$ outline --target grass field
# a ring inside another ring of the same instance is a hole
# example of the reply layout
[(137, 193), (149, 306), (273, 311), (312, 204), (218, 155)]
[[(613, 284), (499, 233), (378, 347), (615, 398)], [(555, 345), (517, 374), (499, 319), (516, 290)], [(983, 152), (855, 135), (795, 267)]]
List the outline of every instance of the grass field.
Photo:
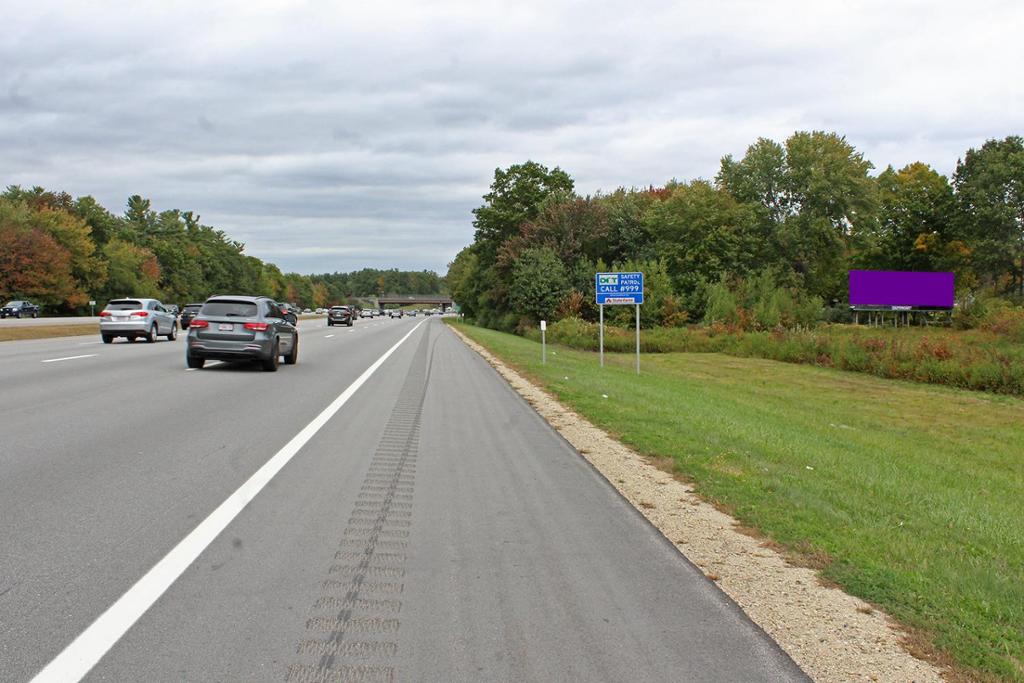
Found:
[(65, 325), (48, 325), (9, 327), (0, 327), (0, 342), (7, 341), (48, 338), (83, 335), (98, 335), (98, 325), (78, 324), (67, 324)]
[[(720, 352), (742, 357), (755, 357), (866, 373), (882, 377), (1024, 396), (1024, 331), (1014, 328), (1001, 334), (991, 330), (956, 330), (940, 328), (903, 327), (899, 328), (846, 325), (822, 325), (810, 330), (786, 330), (751, 332), (733, 331), (721, 326), (693, 326), (681, 328), (654, 328), (641, 331), (641, 346), (645, 352)], [(596, 324), (573, 319), (566, 319), (550, 324), (547, 339), (581, 350), (598, 350), (598, 329)], [(605, 333), (605, 350), (628, 352), (634, 348), (634, 330), (607, 326)], [(539, 340), (539, 331), (534, 328), (525, 332), (530, 339)]]
[(603, 371), (595, 353), (549, 345), (548, 365), (540, 365), (540, 345), (519, 337), (459, 323), (459, 328), (600, 426), (645, 455), (671, 457), (679, 474), (694, 482), (699, 492), (854, 594), (878, 605), (912, 629), (918, 641), (951, 658), (968, 679), (1024, 681), (1024, 401), (1016, 398), (884, 379), (850, 372), (711, 353), (670, 353), (642, 356), (642, 376), (634, 376), (631, 355), (608, 354)]

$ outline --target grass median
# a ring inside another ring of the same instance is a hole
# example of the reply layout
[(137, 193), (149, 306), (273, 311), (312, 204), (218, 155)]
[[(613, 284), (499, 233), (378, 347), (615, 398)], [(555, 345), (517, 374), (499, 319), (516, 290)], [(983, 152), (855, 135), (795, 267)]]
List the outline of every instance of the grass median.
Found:
[(71, 324), (67, 325), (49, 325), (6, 327), (0, 327), (0, 342), (9, 341), (88, 335), (99, 335), (99, 327), (95, 324)]
[(711, 353), (671, 353), (643, 356), (641, 377), (634, 375), (632, 354), (608, 354), (604, 370), (598, 367), (597, 354), (549, 345), (548, 365), (541, 365), (539, 343), (461, 323), (458, 328), (594, 422), (645, 455), (672, 459), (677, 472), (693, 482), (700, 493), (852, 593), (878, 605), (911, 629), (921, 646), (951, 658), (962, 672), (981, 680), (1024, 681), (1024, 401), (1016, 398), (883, 379), (847, 372)]

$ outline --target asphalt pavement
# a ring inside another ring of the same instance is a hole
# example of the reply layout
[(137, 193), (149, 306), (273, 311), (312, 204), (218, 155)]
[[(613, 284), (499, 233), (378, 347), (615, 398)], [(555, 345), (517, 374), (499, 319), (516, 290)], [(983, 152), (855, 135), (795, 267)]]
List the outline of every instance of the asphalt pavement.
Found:
[(435, 319), (359, 319), (351, 329), (302, 320), (299, 363), (268, 374), (254, 367), (214, 364), (202, 370), (185, 370), (183, 341), (104, 345), (94, 336), (0, 343), (0, 549), (0, 680), (27, 681), (43, 670), (64, 681), (82, 678), (99, 681), (774, 681), (807, 680), (784, 653), (626, 502), (484, 362)]

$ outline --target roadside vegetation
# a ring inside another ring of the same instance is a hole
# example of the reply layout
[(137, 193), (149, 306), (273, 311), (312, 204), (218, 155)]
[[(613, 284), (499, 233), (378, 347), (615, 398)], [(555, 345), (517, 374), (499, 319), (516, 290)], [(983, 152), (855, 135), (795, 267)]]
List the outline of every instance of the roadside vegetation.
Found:
[[(977, 301), (1017, 308), (1024, 300), (1024, 140), (1014, 135), (965, 151), (950, 179), (920, 161), (874, 173), (874, 165), (840, 134), (815, 131), (795, 133), (783, 142), (760, 138), (738, 159), (725, 155), (713, 180), (669, 181), (660, 187), (624, 188), (581, 197), (569, 173), (531, 161), (496, 170), (493, 183), (474, 214), (475, 239), (450, 264), (446, 280), (464, 315), (484, 326), (511, 332), (570, 317), (593, 323), (599, 316), (594, 300), (594, 273), (611, 270), (644, 271), (646, 278), (642, 325), (647, 328), (699, 325), (742, 332), (805, 329), (823, 322), (852, 322), (847, 303), (847, 274), (850, 269), (953, 271), (956, 277), (958, 308), (955, 325), (969, 328), (981, 322)], [(604, 311), (610, 324), (630, 324), (632, 307), (610, 306)]]
[(443, 290), (442, 278), (435, 272), (364, 269), (356, 272), (307, 275), (284, 273), (275, 265), (245, 254), (244, 245), (215, 228), (200, 222), (200, 217), (191, 211), (169, 210), (155, 212), (149, 200), (137, 195), (129, 198), (123, 215), (113, 214), (88, 196), (75, 198), (66, 193), (12, 186), (0, 195), (0, 300), (24, 298), (42, 305), (44, 315), (88, 314), (88, 300), (96, 300), (100, 310), (108, 299), (125, 296), (152, 297), (180, 305), (205, 299), (212, 294), (237, 292), (259, 294), (312, 309), (343, 303), (357, 303), (358, 297), (396, 293), (437, 294)]
[(671, 459), (676, 473), (694, 483), (699, 493), (851, 593), (878, 605), (910, 629), (912, 647), (951, 659), (965, 677), (976, 680), (1024, 681), (1024, 450), (1024, 402), (1016, 398), (888, 380), (829, 369), (708, 353), (667, 353), (643, 356), (641, 377), (634, 375), (632, 354), (608, 354), (606, 369), (599, 368), (596, 354), (551, 344), (546, 365), (541, 365), (539, 344), (527, 339), (449, 320), (472, 338), (602, 428), (647, 456)]
[(94, 335), (98, 334), (98, 326), (86, 324), (70, 324), (66, 325), (51, 325), (13, 326), (0, 326), (0, 342), (33, 339), (38, 339), (73, 336)]
[[(677, 328), (662, 327), (641, 330), (641, 350), (645, 353), (696, 352), (716, 352), (743, 357), (755, 357), (867, 373), (876, 376), (1024, 396), (1024, 310), (1006, 309), (975, 329), (865, 327), (830, 324), (804, 328), (743, 331), (723, 324)], [(547, 340), (577, 349), (597, 351), (599, 346), (598, 324), (569, 317), (548, 326)], [(635, 331), (629, 328), (606, 326), (604, 338), (607, 351), (632, 352), (635, 347)], [(540, 330), (531, 326), (519, 331), (536, 342), (540, 340)]]

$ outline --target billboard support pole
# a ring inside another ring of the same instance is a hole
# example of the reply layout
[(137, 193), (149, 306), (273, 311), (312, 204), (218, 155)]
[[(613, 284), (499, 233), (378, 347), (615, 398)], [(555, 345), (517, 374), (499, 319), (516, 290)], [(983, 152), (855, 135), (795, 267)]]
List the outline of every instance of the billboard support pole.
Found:
[(599, 315), (600, 319), (599, 326), (599, 347), (600, 367), (604, 368), (604, 345), (603, 341), (604, 335), (604, 314), (603, 312), (604, 304), (599, 305)]

